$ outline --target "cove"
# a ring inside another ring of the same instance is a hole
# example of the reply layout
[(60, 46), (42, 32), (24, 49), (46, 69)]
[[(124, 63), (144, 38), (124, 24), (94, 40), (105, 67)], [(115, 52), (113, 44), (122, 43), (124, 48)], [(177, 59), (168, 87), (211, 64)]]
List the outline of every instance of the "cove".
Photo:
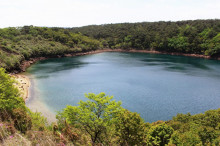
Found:
[(130, 111), (140, 113), (141, 117), (147, 122), (153, 122), (159, 120), (169, 120), (178, 113), (189, 113), (194, 114), (203, 112), (212, 109), (216, 109), (220, 107), (220, 61), (216, 60), (210, 60), (199, 58), (188, 57), (157, 54), (133, 53), (107, 52), (97, 54), (64, 58), (47, 59), (39, 62), (31, 66), (27, 71), (31, 80), (32, 85), (30, 90), (31, 94), (26, 103), (32, 110), (36, 110), (41, 112), (48, 117), (54, 118), (57, 111), (62, 110), (67, 105), (76, 105), (81, 100), (87, 100), (84, 96), (85, 93), (96, 93), (104, 92), (108, 95), (113, 95), (116, 101), (122, 101), (122, 106)]

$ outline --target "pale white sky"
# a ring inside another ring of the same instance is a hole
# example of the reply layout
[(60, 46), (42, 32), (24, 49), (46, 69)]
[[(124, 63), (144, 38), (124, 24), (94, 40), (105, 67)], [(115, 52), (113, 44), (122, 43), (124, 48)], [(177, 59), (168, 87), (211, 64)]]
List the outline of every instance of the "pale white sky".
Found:
[(118, 23), (125, 22), (162, 21), (174, 21), (183, 20), (206, 19), (211, 19), (220, 18), (220, 0), (0, 0), (0, 28), (12, 26), (22, 26), (27, 25), (42, 26), (46, 26), (53, 27), (51, 26), (64, 27), (72, 27), (96, 24)]

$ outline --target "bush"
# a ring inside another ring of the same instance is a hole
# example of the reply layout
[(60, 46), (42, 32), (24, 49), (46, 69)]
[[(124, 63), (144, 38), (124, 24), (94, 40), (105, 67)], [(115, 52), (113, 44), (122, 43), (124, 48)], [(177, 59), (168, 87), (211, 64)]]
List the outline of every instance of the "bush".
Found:
[(29, 111), (28, 113), (31, 118), (32, 122), (32, 130), (35, 130), (44, 131), (48, 125), (47, 118), (46, 118), (43, 116), (42, 115), (40, 112), (33, 112)]
[(162, 123), (162, 124), (151, 127), (150, 131), (149, 129), (148, 138), (148, 144), (153, 145), (155, 145), (164, 146), (164, 145), (169, 143), (171, 136), (172, 135), (174, 130), (173, 129), (173, 128), (169, 126), (164, 123)]
[(32, 124), (31, 117), (27, 115), (27, 112), (23, 109), (18, 108), (13, 110), (13, 114), (12, 118), (14, 122), (14, 127), (21, 132), (25, 134), (27, 130), (30, 130), (32, 126)]
[(145, 125), (144, 121), (140, 116), (139, 114), (130, 112), (131, 111), (126, 110), (122, 110), (122, 111), (118, 116), (118, 117), (117, 121), (115, 125), (117, 133), (117, 136), (119, 136), (119, 143), (122, 145), (136, 145), (134, 144), (140, 145), (144, 144), (146, 135)]
[(20, 94), (18, 90), (13, 84), (15, 84), (15, 80), (11, 78), (8, 74), (6, 74), (4, 69), (2, 68), (0, 68), (0, 118), (3, 120), (7, 120), (7, 118), (12, 116), (13, 114), (13, 110), (19, 108), (23, 110), (26, 110), (25, 104), (24, 100), (20, 96)]

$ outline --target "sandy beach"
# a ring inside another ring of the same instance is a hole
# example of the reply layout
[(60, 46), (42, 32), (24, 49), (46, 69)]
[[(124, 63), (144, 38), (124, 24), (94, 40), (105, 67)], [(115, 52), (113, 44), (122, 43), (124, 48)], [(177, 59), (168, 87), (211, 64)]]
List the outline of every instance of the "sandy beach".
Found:
[(46, 117), (47, 117), (48, 122), (51, 123), (56, 121), (56, 115), (50, 111), (44, 103), (32, 97), (30, 102), (29, 98), (30, 100), (29, 95), (30, 94), (29, 91), (31, 90), (29, 90), (31, 83), (29, 77), (21, 74), (14, 74), (12, 75), (11, 75), (16, 81), (15, 85), (19, 90), (21, 94), (21, 96), (24, 100), (27, 107), (31, 109), (31, 111), (36, 112), (40, 112)]
[(15, 75), (11, 75), (15, 78), (15, 80), (18, 82), (14, 85), (17, 86), (20, 91), (21, 95), (24, 100), (25, 101), (28, 97), (28, 92), (30, 85), (30, 81), (28, 77), (24, 75), (17, 74), (13, 74)]

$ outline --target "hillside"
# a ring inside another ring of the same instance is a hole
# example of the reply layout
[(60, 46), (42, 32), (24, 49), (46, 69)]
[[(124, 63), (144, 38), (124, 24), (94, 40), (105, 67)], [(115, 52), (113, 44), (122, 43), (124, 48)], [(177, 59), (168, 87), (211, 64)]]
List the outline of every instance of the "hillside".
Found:
[(137, 50), (156, 51), (168, 53), (179, 53), (196, 54), (210, 56), (213, 58), (219, 57), (220, 49), (220, 20), (196, 20), (192, 21), (162, 22), (125, 23), (118, 24), (94, 25), (76, 28), (53, 28), (41, 27), (27, 26), (15, 28), (8, 28), (0, 29), (0, 66), (10, 71), (15, 70), (20, 70), (20, 65), (22, 61), (38, 57), (61, 57), (69, 53), (73, 53), (86, 52), (105, 48), (126, 50), (133, 49)]
[(94, 25), (70, 29), (72, 32), (79, 33), (79, 32), (85, 35), (101, 41), (104, 47), (115, 49), (120, 48), (124, 49), (128, 49), (132, 48), (134, 49), (149, 50), (153, 50), (167, 52), (193, 53), (197, 54), (201, 54), (211, 56), (218, 56), (220, 52), (220, 20), (191, 20), (187, 21), (167, 22), (153, 22), (131, 23), (112, 24), (100, 25)]
[(65, 29), (61, 28), (48, 28), (44, 27), (24, 26), (25, 27), (12, 28), (8, 28), (0, 29), (0, 66), (8, 70), (8, 71), (15, 70), (20, 70), (20, 63), (25, 60), (29, 60), (30, 58), (43, 57), (57, 57), (58, 55), (62, 55), (70, 53), (74, 53), (79, 52), (95, 50), (101, 48), (102, 46), (100, 42), (96, 40), (80, 34), (73, 33)]

